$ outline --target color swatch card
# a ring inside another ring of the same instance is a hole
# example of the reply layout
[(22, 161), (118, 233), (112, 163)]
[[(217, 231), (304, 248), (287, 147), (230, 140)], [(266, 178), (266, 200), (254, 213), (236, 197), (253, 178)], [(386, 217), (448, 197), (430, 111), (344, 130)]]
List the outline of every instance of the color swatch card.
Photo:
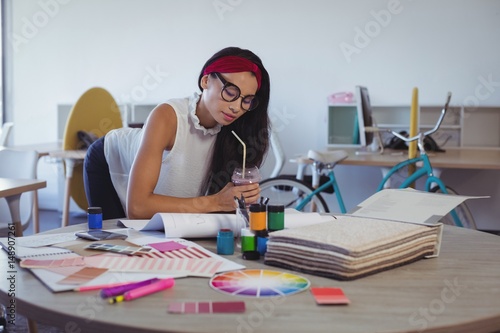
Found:
[(24, 268), (42, 268), (59, 267), (80, 266), (84, 266), (85, 262), (83, 257), (70, 257), (72, 258), (58, 259), (24, 259), (20, 262), (20, 266)]
[(91, 267), (83, 267), (83, 268), (59, 281), (57, 282), (60, 284), (79, 285), (90, 281), (94, 279), (100, 275), (108, 271), (106, 269)]
[(240, 313), (245, 312), (246, 309), (244, 301), (226, 302), (216, 302), (208, 301), (206, 302), (177, 302), (169, 304), (168, 311), (169, 313), (184, 314), (195, 314), (218, 313)]
[(110, 252), (115, 253), (129, 255), (140, 255), (148, 253), (153, 249), (150, 248), (129, 246), (101, 243), (93, 243), (85, 247), (85, 249)]
[(170, 241), (166, 242), (154, 243), (148, 245), (155, 249), (161, 252), (168, 252), (187, 248), (187, 246), (174, 241)]
[(178, 258), (171, 259), (165, 258), (153, 258), (138, 256), (121, 256), (105, 254), (88, 257), (84, 259), (87, 266), (92, 267), (106, 268), (111, 271), (120, 272), (142, 272), (172, 274), (178, 276), (179, 272), (186, 276), (212, 277), (218, 270), (223, 261), (211, 258), (196, 259)]
[(317, 304), (324, 305), (331, 304), (340, 305), (349, 304), (350, 302), (348, 298), (345, 295), (341, 288), (327, 287), (312, 287), (311, 292)]
[[(141, 257), (146, 258), (156, 258), (179, 259), (209, 259), (214, 258), (210, 254), (197, 247), (189, 247), (185, 246), (182, 248), (178, 248), (178, 249), (161, 252), (155, 250), (145, 254), (141, 254)], [(183, 246), (182, 243), (178, 245)]]
[(305, 290), (310, 287), (310, 282), (305, 278), (297, 275), (284, 272), (254, 269), (249, 269), (224, 273), (213, 277), (210, 282), (211, 287), (220, 292), (232, 295), (255, 297), (265, 297), (288, 296)]

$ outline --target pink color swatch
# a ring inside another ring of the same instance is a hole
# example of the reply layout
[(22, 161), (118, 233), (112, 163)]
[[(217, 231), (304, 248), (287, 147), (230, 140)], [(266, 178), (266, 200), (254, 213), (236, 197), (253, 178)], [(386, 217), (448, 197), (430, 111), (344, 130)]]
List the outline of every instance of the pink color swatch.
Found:
[(155, 249), (161, 252), (168, 252), (187, 248), (187, 246), (174, 241), (167, 241), (169, 242), (154, 243), (148, 245)]
[(179, 302), (171, 303), (168, 308), (168, 313), (187, 314), (193, 314), (216, 313), (240, 313), (246, 311), (245, 304), (243, 301), (225, 302), (216, 302), (209, 301), (205, 302)]

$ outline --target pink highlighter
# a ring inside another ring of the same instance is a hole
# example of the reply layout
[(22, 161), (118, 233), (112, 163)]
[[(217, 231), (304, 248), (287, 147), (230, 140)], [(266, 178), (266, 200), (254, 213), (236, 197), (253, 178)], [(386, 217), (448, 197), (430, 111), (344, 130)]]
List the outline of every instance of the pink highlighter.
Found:
[(123, 285), (116, 286), (107, 288), (103, 288), (100, 293), (101, 297), (103, 298), (107, 298), (122, 295), (128, 291), (154, 283), (161, 280), (157, 278), (153, 278), (143, 281), (130, 283)]
[(160, 279), (159, 281), (137, 288), (131, 290), (126, 292), (122, 295), (114, 297), (109, 299), (109, 303), (111, 304), (123, 301), (128, 301), (132, 300), (163, 290), (173, 287), (175, 284), (175, 280), (172, 278), (168, 278), (166, 279)]

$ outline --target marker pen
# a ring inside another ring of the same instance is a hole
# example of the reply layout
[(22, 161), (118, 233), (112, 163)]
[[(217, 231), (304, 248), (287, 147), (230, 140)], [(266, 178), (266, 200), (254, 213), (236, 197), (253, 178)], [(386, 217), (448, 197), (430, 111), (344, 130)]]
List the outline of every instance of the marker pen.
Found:
[(125, 285), (118, 286), (106, 288), (103, 288), (100, 293), (101, 298), (107, 298), (122, 295), (127, 292), (134, 289), (148, 285), (149, 285), (160, 280), (161, 279), (156, 278), (152, 278), (144, 281), (129, 283)]
[(159, 291), (173, 287), (176, 281), (172, 278), (168, 278), (166, 279), (161, 279), (158, 281), (148, 285), (131, 290), (127, 292), (122, 295), (114, 297), (109, 299), (109, 303), (112, 304), (124, 301), (128, 301), (136, 299)]

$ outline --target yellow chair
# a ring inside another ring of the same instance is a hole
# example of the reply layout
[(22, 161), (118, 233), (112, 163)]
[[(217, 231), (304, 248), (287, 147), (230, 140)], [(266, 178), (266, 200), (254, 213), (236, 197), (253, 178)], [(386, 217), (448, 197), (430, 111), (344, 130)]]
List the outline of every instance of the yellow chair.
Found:
[[(109, 92), (102, 88), (95, 87), (86, 91), (78, 100), (71, 110), (67, 120), (63, 137), (63, 150), (74, 150), (81, 149), (81, 144), (77, 132), (84, 131), (94, 134), (98, 138), (103, 136), (110, 130), (123, 127), (122, 117), (117, 103)], [(71, 180), (71, 188), (70, 195), (78, 206), (82, 209), (86, 211), (88, 204), (85, 193), (83, 181), (83, 165), (81, 164), (74, 167), (73, 174)]]

